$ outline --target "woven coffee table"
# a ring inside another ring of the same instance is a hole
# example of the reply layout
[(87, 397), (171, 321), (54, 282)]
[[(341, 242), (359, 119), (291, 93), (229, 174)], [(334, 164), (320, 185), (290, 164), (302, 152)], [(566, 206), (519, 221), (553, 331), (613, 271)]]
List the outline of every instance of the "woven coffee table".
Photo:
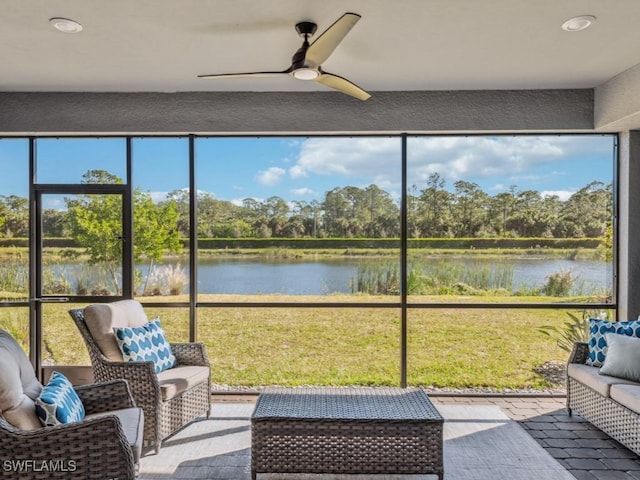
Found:
[(267, 389), (261, 393), (251, 419), (252, 433), (251, 463), (253, 480), (260, 473), (392, 474), (434, 474), (443, 479), (443, 419), (423, 390), (392, 388), (296, 388), (292, 389)]

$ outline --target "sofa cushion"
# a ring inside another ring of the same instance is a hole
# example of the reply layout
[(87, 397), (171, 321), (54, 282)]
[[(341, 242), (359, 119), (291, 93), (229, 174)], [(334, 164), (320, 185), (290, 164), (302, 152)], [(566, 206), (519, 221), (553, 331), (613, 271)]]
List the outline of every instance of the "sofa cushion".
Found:
[(122, 353), (118, 347), (113, 329), (115, 327), (138, 327), (147, 324), (147, 318), (141, 304), (134, 300), (123, 300), (105, 304), (96, 304), (85, 307), (83, 314), (85, 323), (98, 347), (109, 361), (122, 362), (123, 358)]
[(33, 369), (25, 353), (20, 346), (9, 333), (0, 329), (0, 413), (7, 422), (17, 428), (24, 430), (42, 428), (41, 424), (36, 413), (34, 399), (38, 397), (42, 388), (36, 377)]
[(135, 464), (140, 459), (143, 440), (144, 415), (141, 408), (126, 408), (107, 412), (90, 414), (85, 416), (85, 420), (112, 415), (116, 415), (119, 419), (126, 437), (132, 448)]
[(606, 357), (603, 365), (600, 370), (600, 374), (613, 376), (637, 382), (640, 382), (640, 338), (633, 337), (614, 333), (606, 333), (605, 336), (608, 347)]
[(160, 372), (157, 376), (161, 391), (162, 400), (166, 401), (179, 395), (195, 386), (208, 381), (210, 371), (208, 366), (177, 366), (177, 367)]
[(595, 319), (589, 319), (589, 343), (588, 341), (589, 354), (585, 363), (592, 366), (601, 367), (606, 359), (607, 350), (606, 333), (616, 333), (629, 336), (640, 337), (640, 321), (617, 322), (613, 322), (605, 320)]
[(155, 372), (159, 373), (163, 371), (176, 366), (177, 362), (161, 326), (160, 319), (156, 318), (150, 322), (140, 327), (115, 327), (114, 332), (119, 349), (121, 350), (124, 361), (129, 362), (142, 362), (151, 361), (154, 365)]
[(635, 385), (629, 384), (617, 384), (611, 386), (611, 398), (626, 407), (635, 412), (640, 412), (640, 385), (636, 384)]
[(600, 375), (598, 367), (594, 367), (582, 364), (577, 364), (573, 363), (568, 365), (567, 372), (568, 376), (582, 383), (604, 396), (610, 396), (610, 387), (614, 384), (628, 384), (633, 385), (635, 382), (619, 378), (606, 375)]
[(85, 412), (83, 404), (70, 381), (60, 372), (54, 371), (49, 381), (35, 402), (36, 406), (36, 411), (43, 426), (53, 426), (80, 421), (84, 418)]

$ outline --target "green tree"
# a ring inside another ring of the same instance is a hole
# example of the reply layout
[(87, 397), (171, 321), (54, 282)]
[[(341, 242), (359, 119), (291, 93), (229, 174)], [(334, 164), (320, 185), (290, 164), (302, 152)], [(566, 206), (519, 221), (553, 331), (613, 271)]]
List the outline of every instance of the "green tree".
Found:
[(418, 217), (418, 224), (423, 236), (432, 237), (444, 237), (448, 236), (448, 232), (453, 229), (452, 224), (451, 209), (452, 197), (450, 193), (445, 190), (446, 181), (437, 173), (433, 173), (428, 176), (426, 187), (422, 190), (419, 198)]
[(473, 237), (485, 224), (489, 196), (481, 190), (480, 186), (476, 183), (459, 180), (454, 183), (455, 191), (455, 198), (452, 207), (456, 221), (455, 230), (457, 237)]
[(68, 220), (71, 233), (78, 245), (85, 248), (86, 253), (89, 257), (89, 265), (104, 265), (110, 275), (116, 292), (121, 292), (118, 275), (122, 257), (122, 201), (120, 195), (97, 195), (89, 194), (65, 199), (68, 211)]
[(146, 261), (148, 265), (145, 288), (154, 264), (160, 262), (165, 251), (178, 254), (182, 249), (178, 227), (179, 212), (175, 201), (169, 201), (159, 205), (154, 204), (150, 194), (135, 190), (134, 195), (134, 235), (133, 252), (135, 261)]
[(0, 228), (3, 229), (5, 237), (29, 237), (29, 202), (27, 198), (22, 197), (15, 195), (2, 195), (0, 198), (0, 211), (4, 221), (0, 220)]
[[(122, 200), (120, 195), (110, 194), (88, 194), (65, 199), (68, 212), (68, 222), (71, 233), (78, 244), (86, 249), (90, 264), (104, 265), (110, 275), (116, 292), (121, 292), (118, 274), (122, 256)], [(134, 195), (133, 233), (134, 237), (133, 251), (135, 259), (148, 261), (150, 267), (161, 259), (164, 252), (178, 253), (182, 248), (178, 226), (179, 214), (176, 201), (168, 201), (160, 206), (153, 204), (150, 194), (135, 190)], [(83, 175), (82, 183), (105, 184), (122, 184), (122, 179), (103, 170), (91, 170)]]

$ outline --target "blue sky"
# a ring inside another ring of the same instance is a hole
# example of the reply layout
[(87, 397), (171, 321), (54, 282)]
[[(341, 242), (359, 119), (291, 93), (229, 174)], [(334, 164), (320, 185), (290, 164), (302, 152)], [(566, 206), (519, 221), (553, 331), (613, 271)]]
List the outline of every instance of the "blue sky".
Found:
[[(399, 199), (400, 189), (400, 137), (265, 137), (261, 138), (198, 138), (196, 142), (198, 190), (212, 193), (218, 199), (239, 202), (248, 197), (260, 200), (276, 195), (288, 200), (321, 200), (327, 190), (348, 185), (364, 187), (374, 183)], [(448, 189), (452, 190), (454, 181), (461, 180), (477, 183), (485, 192), (494, 195), (514, 185), (520, 190), (530, 189), (546, 194), (557, 194), (563, 199), (595, 179), (609, 184), (613, 177), (613, 136), (554, 135), (528, 136), (451, 136), (408, 137), (408, 183), (423, 187), (429, 175), (436, 172), (444, 178)], [(45, 183), (77, 183), (88, 168), (105, 169), (121, 177), (125, 175), (126, 143), (118, 138), (96, 139), (39, 139), (37, 145), (38, 181)], [(188, 140), (184, 138), (140, 138), (133, 141), (134, 184), (160, 200), (169, 191), (188, 187)], [(26, 140), (2, 139), (0, 143), (0, 195), (28, 195), (28, 146)]]

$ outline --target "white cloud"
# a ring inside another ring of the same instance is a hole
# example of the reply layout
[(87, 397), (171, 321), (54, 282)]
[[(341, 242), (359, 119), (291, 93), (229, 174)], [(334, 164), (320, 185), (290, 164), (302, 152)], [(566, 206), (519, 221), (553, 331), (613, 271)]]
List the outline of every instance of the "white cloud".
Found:
[(163, 201), (167, 199), (167, 196), (169, 192), (149, 192), (149, 196), (150, 195), (153, 202), (154, 203), (162, 202)]
[[(524, 175), (533, 167), (553, 163), (572, 155), (611, 155), (610, 142), (602, 142), (599, 136), (545, 135), (521, 135), (517, 136), (438, 136), (408, 137), (408, 160), (410, 167), (410, 183), (425, 180), (433, 173), (438, 173), (448, 181), (499, 175), (514, 178)], [(387, 180), (395, 181), (400, 176), (400, 139), (396, 137), (357, 137), (353, 138), (309, 138), (302, 143), (298, 160), (289, 170), (290, 177), (299, 178), (309, 174), (324, 175), (338, 174), (347, 177), (366, 176), (374, 183), (380, 184)], [(563, 170), (556, 170), (553, 175), (564, 175)]]
[(400, 178), (401, 158), (401, 146), (399, 138), (375, 137), (357, 137), (353, 138), (309, 138), (301, 146), (299, 157), (295, 166), (290, 169), (290, 175), (295, 178), (299, 178), (308, 174), (323, 175), (330, 175), (337, 174), (347, 177), (365, 177), (370, 179), (370, 183), (381, 185), (391, 182), (396, 182)]
[[(411, 182), (425, 181), (430, 174), (437, 172), (448, 181), (496, 176), (506, 177), (509, 181), (534, 180), (527, 171), (537, 166), (555, 163), (570, 156), (579, 155), (610, 155), (610, 143), (601, 141), (601, 137), (573, 136), (569, 135), (559, 136), (539, 136), (519, 135), (521, 136), (417, 137), (410, 138), (408, 146)], [(555, 170), (553, 176), (566, 175), (563, 170)]]
[(286, 173), (286, 171), (279, 167), (271, 167), (266, 170), (259, 172), (257, 176), (257, 180), (262, 184), (268, 186), (273, 186), (279, 183), (282, 179)]
[(248, 198), (250, 198), (254, 200), (259, 203), (263, 202), (264, 200), (263, 198), (249, 197), (244, 197), (240, 198), (235, 198), (229, 201), (231, 203), (237, 206), (243, 206), (244, 204), (244, 200)]
[[(454, 182), (462, 180), (480, 183), (500, 183), (491, 190), (506, 191), (514, 184), (518, 190), (533, 188), (563, 177), (569, 178), (573, 171), (563, 168), (563, 160), (577, 158), (612, 157), (611, 141), (598, 136), (572, 135), (543, 135), (479, 136), (408, 136), (408, 185), (423, 185), (431, 174), (438, 173), (446, 182), (446, 188), (451, 188)], [(373, 183), (390, 192), (400, 189), (401, 141), (399, 137), (321, 137), (305, 139), (300, 145), (299, 157), (288, 169), (289, 178), (295, 179), (334, 175), (343, 177), (345, 181), (368, 185)]]
[(316, 194), (316, 192), (311, 189), (306, 187), (301, 187), (303, 188), (299, 188), (290, 190), (291, 193), (298, 196), (312, 196)]
[(304, 167), (300, 165), (295, 165), (289, 169), (289, 173), (290, 177), (295, 179), (307, 177), (309, 175), (308, 174)]
[(544, 191), (540, 192), (540, 196), (544, 198), (547, 197), (556, 196), (562, 201), (567, 201), (575, 192), (575, 190), (571, 191), (565, 190), (559, 190), (557, 191)]

